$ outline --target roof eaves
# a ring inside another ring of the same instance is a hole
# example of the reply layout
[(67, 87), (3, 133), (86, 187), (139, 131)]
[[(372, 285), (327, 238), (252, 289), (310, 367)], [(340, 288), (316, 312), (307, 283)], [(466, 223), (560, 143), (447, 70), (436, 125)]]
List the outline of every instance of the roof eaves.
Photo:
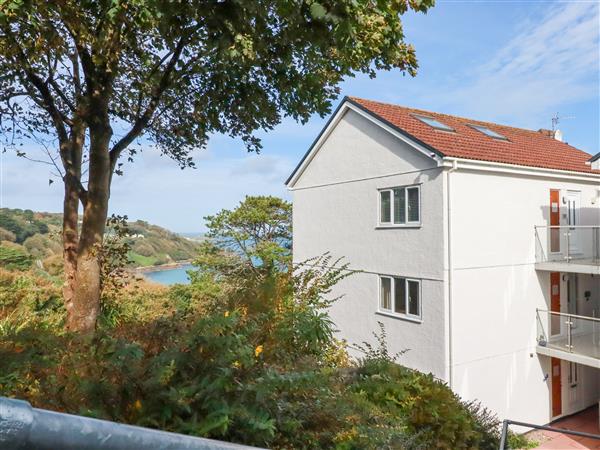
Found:
[(600, 152), (590, 158), (589, 161), (590, 163), (594, 162), (598, 160), (600, 160)]

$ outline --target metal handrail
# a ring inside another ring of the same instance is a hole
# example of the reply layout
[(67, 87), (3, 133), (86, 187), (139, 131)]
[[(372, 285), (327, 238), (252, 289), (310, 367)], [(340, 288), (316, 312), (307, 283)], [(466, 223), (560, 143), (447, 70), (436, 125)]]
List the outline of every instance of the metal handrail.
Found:
[(132, 449), (159, 450), (246, 450), (257, 448), (237, 444), (161, 431), (102, 420), (33, 408), (25, 401), (0, 397), (0, 450), (128, 450)]
[[(561, 257), (568, 263), (575, 261), (590, 259), (595, 264), (600, 262), (600, 225), (572, 225), (564, 224), (562, 225), (534, 225), (536, 252), (536, 262), (545, 262), (554, 261)], [(583, 242), (585, 249), (577, 246), (572, 249), (572, 242), (578, 243), (581, 238), (585, 241)]]
[(577, 229), (600, 229), (600, 225), (571, 225), (565, 224), (563, 225), (534, 225), (535, 230), (536, 229), (541, 228), (547, 228), (558, 229), (562, 228)]
[(598, 318), (590, 316), (584, 316), (573, 314), (565, 313), (554, 311), (552, 311), (536, 308), (536, 312), (543, 312), (551, 314), (563, 316), (567, 316), (571, 318), (575, 318), (600, 322), (600, 318)]
[(501, 437), (500, 441), (499, 450), (506, 450), (506, 445), (508, 433), (508, 426), (512, 424), (523, 427), (543, 430), (583, 437), (600, 440), (600, 435), (578, 431), (546, 426), (537, 425), (529, 423), (522, 422), (510, 420), (504, 420), (503, 423)]

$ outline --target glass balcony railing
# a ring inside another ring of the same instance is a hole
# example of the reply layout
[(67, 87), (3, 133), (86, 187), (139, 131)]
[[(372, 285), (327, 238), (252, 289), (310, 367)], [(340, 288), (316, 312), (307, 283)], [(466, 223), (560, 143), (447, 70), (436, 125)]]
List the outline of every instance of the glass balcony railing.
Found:
[(538, 345), (580, 355), (597, 359), (600, 359), (600, 319), (596, 317), (581, 316), (579, 315), (541, 310), (536, 310), (537, 316), (537, 335)]
[(600, 226), (570, 226), (535, 226), (536, 253), (536, 263), (557, 262), (579, 264), (600, 265)]

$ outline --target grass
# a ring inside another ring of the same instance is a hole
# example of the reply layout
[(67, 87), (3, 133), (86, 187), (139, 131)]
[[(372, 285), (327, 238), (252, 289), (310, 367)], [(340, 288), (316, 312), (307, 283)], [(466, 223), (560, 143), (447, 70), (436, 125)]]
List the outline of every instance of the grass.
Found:
[(134, 252), (129, 252), (129, 258), (136, 266), (141, 267), (152, 266), (157, 264), (158, 258), (155, 256), (144, 256)]

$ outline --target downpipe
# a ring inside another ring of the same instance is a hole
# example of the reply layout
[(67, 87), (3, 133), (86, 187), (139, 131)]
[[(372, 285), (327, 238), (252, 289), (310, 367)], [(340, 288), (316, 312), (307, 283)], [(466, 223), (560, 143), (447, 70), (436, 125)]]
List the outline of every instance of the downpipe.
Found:
[(452, 160), (452, 166), (447, 172), (447, 184), (446, 188), (447, 194), (447, 231), (448, 275), (448, 380), (450, 389), (453, 389), (453, 332), (452, 327), (453, 323), (452, 308), (452, 284), (453, 272), (452, 249), (452, 222), (451, 191), (451, 173), (452, 173), (458, 170), (458, 160)]

